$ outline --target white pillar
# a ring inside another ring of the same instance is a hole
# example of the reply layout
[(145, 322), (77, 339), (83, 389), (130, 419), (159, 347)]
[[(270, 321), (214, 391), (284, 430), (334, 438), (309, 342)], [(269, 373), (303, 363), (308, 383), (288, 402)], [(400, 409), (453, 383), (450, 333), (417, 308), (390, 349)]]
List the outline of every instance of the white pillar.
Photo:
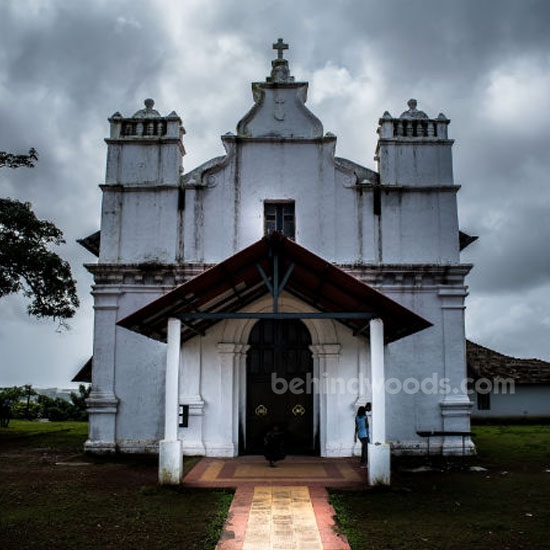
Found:
[[(466, 342), (464, 324), (465, 299), (467, 295), (466, 288), (462, 286), (438, 289), (438, 296), (441, 302), (443, 340), (444, 346), (444, 378), (449, 381), (451, 392), (444, 396), (439, 404), (441, 412), (443, 431), (470, 431), (470, 417), (472, 404), (465, 390), (464, 380), (467, 376), (466, 365)], [(472, 454), (474, 446), (469, 437), (467, 438), (463, 447), (461, 438), (450, 436), (441, 439), (441, 454)]]
[(238, 455), (239, 445), (239, 417), (240, 381), (240, 373), (243, 357), (246, 362), (246, 352), (250, 346), (241, 344), (220, 342), (218, 348), (220, 363), (219, 375), (221, 392), (219, 398), (219, 405), (220, 417), (224, 418), (224, 422), (219, 424), (218, 433), (216, 437), (216, 442), (207, 449), (209, 456), (223, 456), (232, 457)]
[(314, 361), (314, 376), (318, 381), (316, 389), (314, 386), (314, 417), (319, 415), (319, 424), (318, 428), (320, 447), (320, 456), (329, 457), (350, 456), (343, 452), (341, 443), (342, 433), (342, 427), (338, 420), (337, 407), (333, 399), (328, 398), (333, 391), (332, 381), (338, 379), (340, 344), (319, 344), (310, 346)]
[(372, 410), (370, 433), (371, 442), (368, 446), (368, 467), (369, 485), (390, 485), (390, 448), (386, 440), (386, 427), (385, 422), (386, 416), (385, 393), (384, 350), (384, 332), (383, 321), (379, 318), (370, 320), (370, 348), (371, 366)]
[(118, 400), (115, 394), (115, 355), (117, 344), (117, 331), (116, 324), (119, 307), (118, 303), (121, 293), (120, 287), (112, 287), (96, 284), (93, 291), (94, 301), (94, 336), (93, 357), (92, 390), (87, 401), (89, 417), (89, 438), (85, 445), (86, 451), (99, 454), (116, 452), (116, 418), (118, 407)]
[(178, 399), (179, 395), (179, 371), (181, 340), (181, 320), (169, 317), (167, 333), (167, 350), (165, 384), (165, 438), (159, 444), (159, 484), (179, 484), (183, 473), (183, 455), (182, 442), (178, 439), (179, 413)]
[(382, 443), (386, 443), (385, 414), (385, 384), (384, 361), (384, 329), (382, 319), (372, 319), (370, 322), (370, 351), (371, 365), (372, 387), (372, 416), (371, 439), (373, 443), (377, 442)]

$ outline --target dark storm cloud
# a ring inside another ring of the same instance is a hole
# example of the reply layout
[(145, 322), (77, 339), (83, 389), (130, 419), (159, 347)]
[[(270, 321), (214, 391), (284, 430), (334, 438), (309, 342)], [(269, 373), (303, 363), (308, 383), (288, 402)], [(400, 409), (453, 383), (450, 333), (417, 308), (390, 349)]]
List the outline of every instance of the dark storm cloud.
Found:
[[(100, 193), (97, 186), (103, 178), (105, 148), (103, 138), (109, 130), (105, 118), (125, 104), (139, 109), (138, 95), (143, 101), (148, 82), (157, 83), (163, 70), (163, 34), (154, 13), (142, 8), (138, 19), (128, 16), (130, 2), (95, 2), (86, 4), (78, 2), (18, 2), (4, 5), (0, 22), (0, 150), (24, 152), (34, 145), (41, 156), (35, 168), (0, 172), (0, 189), (3, 195), (31, 202), (37, 215), (53, 221), (63, 230), (67, 243), (58, 252), (70, 261), (75, 275), (82, 304), (69, 333), (56, 335), (54, 322), (35, 320), (26, 316), (26, 302), (17, 296), (2, 302), (3, 329), (0, 340), (3, 353), (0, 362), (0, 385), (13, 383), (66, 384), (78, 367), (91, 353), (91, 307), (89, 287), (92, 280), (81, 265), (94, 259), (74, 241), (97, 229), (99, 221)], [(21, 335), (34, 343), (23, 350), (12, 344), (21, 340)], [(18, 366), (6, 373), (7, 364)]]
[(3, 14), (1, 33), (7, 33), (4, 37), (12, 45), (8, 50), (4, 64), (10, 87), (16, 92), (29, 93), (29, 81), (34, 82), (40, 89), (54, 90), (68, 101), (70, 106), (86, 111), (101, 94), (119, 95), (128, 94), (146, 78), (155, 78), (162, 69), (163, 50), (158, 28), (159, 22), (148, 16), (143, 24), (135, 19), (126, 20), (121, 14), (128, 12), (125, 8), (129, 3), (87, 3), (85, 10), (81, 3), (53, 3), (49, 17), (44, 21), (33, 19), (29, 21), (8, 11)]
[(505, 218), (501, 216), (493, 224), (491, 219), (492, 215), (491, 206), (487, 204), (485, 215), (480, 221), (483, 237), (479, 242), (471, 245), (479, 258), (487, 257), (490, 261), (479, 261), (469, 278), (469, 283), (484, 294), (521, 293), (528, 289), (533, 289), (550, 283), (550, 248), (548, 244), (550, 233), (550, 223), (549, 208), (548, 204), (532, 205), (522, 208), (511, 206)]
[[(221, 2), (214, 8), (207, 9), (200, 22), (212, 33), (220, 31), (244, 33), (261, 48), (271, 37), (269, 30), (279, 28), (287, 40), (292, 41), (310, 66), (330, 61), (349, 64), (361, 50), (361, 44), (368, 41), (380, 57), (389, 61), (386, 65), (389, 74), (399, 76), (401, 80), (422, 78), (431, 74), (459, 79), (463, 76), (468, 85), (473, 68), (482, 75), (496, 62), (518, 52), (545, 51), (550, 44), (547, 28), (550, 15), (550, 4), (544, 0), (462, 0), (458, 2), (442, 2), (438, 0), (387, 0), (383, 1), (345, 0), (323, 3), (312, 0), (297, 2), (285, 0), (266, 6), (253, 0), (235, 2)], [(258, 24), (258, 17), (264, 17), (262, 24)]]
[[(34, 147), (40, 152), (40, 161), (34, 170), (0, 175), (3, 180), (9, 179), (12, 195), (32, 201), (48, 217), (61, 218), (65, 226), (74, 224), (74, 202), (84, 192), (95, 191), (103, 172), (101, 164), (92, 173), (84, 174), (80, 167), (86, 166), (88, 155), (103, 151), (102, 139), (106, 132), (105, 118), (121, 104), (134, 104), (139, 107), (135, 92), (148, 80), (156, 82), (162, 70), (163, 46), (158, 37), (161, 33), (153, 15), (148, 13), (144, 24), (134, 19), (126, 20), (121, 14), (128, 11), (123, 3), (108, 4), (101, 2), (88, 4), (60, 2), (45, 4), (41, 17), (29, 17), (13, 6), (4, 10), (0, 30), (3, 42), (9, 45), (1, 59), (0, 118), (8, 123), (1, 130), (3, 148), (14, 148), (19, 151)], [(87, 142), (87, 133), (94, 133), (94, 142)]]
[[(543, 311), (550, 310), (548, 257), (550, 193), (548, 186), (550, 136), (548, 67), (550, 3), (545, 0), (413, 0), (335, 0), (331, 2), (283, 0), (271, 3), (254, 0), (154, 0), (99, 0), (84, 2), (22, 0), (4, 3), (0, 26), (0, 148), (23, 152), (33, 145), (40, 151), (40, 161), (34, 170), (0, 171), (0, 194), (31, 201), (38, 215), (56, 222), (69, 241), (63, 251), (77, 275), (82, 306), (68, 335), (54, 335), (55, 326), (27, 318), (18, 297), (0, 304), (3, 321), (0, 342), (6, 359), (21, 361), (29, 376), (12, 383), (50, 381), (62, 385), (91, 353), (92, 310), (89, 289), (91, 278), (81, 265), (95, 260), (74, 241), (98, 229), (101, 194), (97, 186), (104, 176), (108, 116), (117, 110), (128, 116), (141, 107), (144, 97), (154, 97), (163, 115), (175, 108), (187, 128), (185, 171), (223, 152), (218, 136), (235, 129), (236, 123), (252, 105), (250, 82), (265, 79), (274, 53), (270, 46), (280, 36), (290, 44), (290, 67), (298, 80), (310, 79), (310, 106), (328, 129), (338, 135), (338, 153), (373, 168), (376, 122), (385, 109), (398, 116), (411, 96), (418, 97), (419, 107), (435, 117), (442, 110), (451, 120), (456, 182), (463, 186), (459, 194), (461, 229), (481, 237), (463, 253), (463, 261), (477, 264), (468, 279), (470, 294), (467, 325), (469, 337), (508, 353), (550, 359), (550, 343), (543, 336), (549, 322)], [(34, 342), (31, 350), (12, 345), (23, 332)], [(46, 361), (50, 370), (37, 372), (36, 364)], [(0, 358), (0, 387), (5, 374)]]

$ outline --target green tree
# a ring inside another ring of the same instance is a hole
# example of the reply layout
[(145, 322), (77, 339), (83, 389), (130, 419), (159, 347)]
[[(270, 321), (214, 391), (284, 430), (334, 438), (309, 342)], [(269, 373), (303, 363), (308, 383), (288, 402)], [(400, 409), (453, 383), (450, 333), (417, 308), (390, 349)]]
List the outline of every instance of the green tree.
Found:
[[(51, 222), (38, 219), (32, 210), (30, 204), (7, 198), (0, 198), (0, 298), (10, 294), (22, 292), (25, 296), (31, 299), (28, 309), (29, 314), (38, 317), (49, 317), (55, 319), (67, 319), (72, 317), (79, 305), (76, 288), (69, 264), (48, 248), (52, 245), (59, 245), (65, 242), (61, 231)], [(32, 148), (27, 155), (15, 155), (0, 151), (0, 167), (18, 168), (22, 166), (33, 167), (38, 157), (37, 152)]]
[(0, 388), (0, 400), (8, 400), (11, 402), (16, 402), (23, 398), (26, 394), (25, 386), (14, 386), (12, 387)]
[(31, 387), (33, 386), (29, 384), (25, 384), (24, 387), (25, 394), (26, 398), (26, 404), (25, 415), (27, 419), (30, 419), (30, 412), (31, 396), (37, 395), (36, 391)]
[(61, 398), (51, 398), (45, 395), (39, 395), (37, 400), (40, 407), (40, 411), (41, 417), (53, 421), (62, 421), (71, 420), (73, 416), (73, 405), (69, 402)]
[(19, 155), (15, 155), (11, 153), (4, 152), (0, 152), (0, 168), (5, 167), (13, 168), (17, 168), (23, 166), (30, 167), (34, 167), (35, 163), (38, 159), (38, 155), (37, 151), (32, 147), (27, 154)]
[(91, 392), (91, 385), (80, 384), (79, 387), (78, 394), (72, 391), (70, 395), (71, 399), (73, 408), (72, 415), (73, 420), (88, 420), (87, 406), (86, 402)]
[(44, 418), (54, 421), (64, 421), (68, 420), (79, 421), (85, 421), (88, 417), (85, 400), (89, 395), (91, 390), (91, 386), (86, 387), (82, 383), (79, 387), (79, 393), (71, 392), (70, 396), (71, 402), (59, 397), (55, 398), (51, 398), (45, 395), (38, 395), (37, 402), (39, 406), (39, 414)]

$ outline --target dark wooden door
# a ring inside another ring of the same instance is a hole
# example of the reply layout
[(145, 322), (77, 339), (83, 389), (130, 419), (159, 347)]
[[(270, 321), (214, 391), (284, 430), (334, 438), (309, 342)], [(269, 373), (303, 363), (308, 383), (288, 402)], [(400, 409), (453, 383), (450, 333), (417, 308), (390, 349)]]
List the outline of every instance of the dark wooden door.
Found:
[(310, 349), (311, 339), (307, 328), (301, 320), (268, 320), (259, 320), (251, 332), (247, 357), (247, 407), (245, 452), (259, 454), (263, 452), (263, 438), (266, 432), (276, 425), (284, 431), (286, 453), (291, 454), (311, 454), (316, 452), (316, 438), (313, 432), (313, 390), (315, 386), (310, 382), (313, 375), (313, 361)]

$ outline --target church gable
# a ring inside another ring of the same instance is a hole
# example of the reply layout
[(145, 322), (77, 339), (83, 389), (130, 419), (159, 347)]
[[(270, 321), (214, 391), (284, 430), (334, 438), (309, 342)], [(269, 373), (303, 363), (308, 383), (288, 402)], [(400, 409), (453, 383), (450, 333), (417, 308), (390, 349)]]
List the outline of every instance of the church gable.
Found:
[(248, 114), (244, 116), (237, 127), (239, 137), (256, 138), (299, 139), (317, 139), (323, 137), (323, 128), (321, 123), (305, 106), (308, 84), (304, 82), (296, 83), (290, 73), (287, 60), (283, 58), (283, 50), (288, 49), (288, 45), (280, 39), (273, 47), (278, 50), (278, 58), (272, 61), (272, 69), (271, 76), (266, 79), (266, 83), (257, 82), (252, 84), (253, 93), (255, 104)]
[(323, 133), (322, 123), (305, 107), (308, 83), (295, 81), (281, 52), (287, 46), (281, 41), (273, 45), (280, 53), (272, 62), (272, 73), (265, 81), (252, 84), (255, 105), (238, 124), (236, 134), (228, 133), (221, 137), (227, 154), (209, 161), (183, 176), (181, 181), (185, 196), (185, 209), (180, 230), (184, 261), (217, 263), (261, 238), (272, 226), (267, 218), (274, 203), (287, 203), (293, 210), (293, 234), (286, 233), (283, 227), (277, 227), (309, 250), (338, 263), (351, 263), (374, 258), (374, 244), (370, 230), (364, 243), (359, 241), (357, 233), (358, 216), (365, 216), (365, 224), (372, 226), (372, 209), (368, 209), (369, 197), (359, 198), (358, 191), (377, 184), (377, 173), (350, 161), (335, 157), (336, 135)]
[(253, 83), (253, 92), (255, 104), (249, 112), (237, 125), (238, 136), (246, 138), (291, 139), (319, 139), (323, 137), (323, 128), (322, 124), (305, 105), (307, 93), (307, 83), (283, 84), (275, 87), (261, 83)]

